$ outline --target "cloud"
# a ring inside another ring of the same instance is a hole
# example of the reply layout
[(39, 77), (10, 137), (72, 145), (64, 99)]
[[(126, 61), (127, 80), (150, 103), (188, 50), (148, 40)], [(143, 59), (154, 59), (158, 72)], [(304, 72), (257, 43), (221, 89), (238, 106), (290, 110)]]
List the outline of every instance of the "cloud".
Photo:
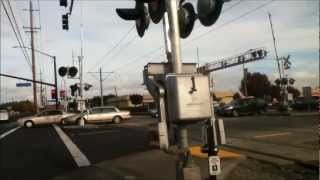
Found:
[[(275, 1), (267, 6), (249, 15), (239, 19), (227, 25), (223, 25), (246, 12), (266, 2), (267, 1), (243, 1), (243, 2), (222, 14), (217, 23), (210, 27), (202, 27), (197, 20), (194, 30), (189, 38), (182, 40), (182, 57), (185, 62), (196, 62), (196, 47), (199, 47), (201, 64), (232, 56), (250, 49), (263, 46), (269, 50), (268, 59), (246, 65), (250, 71), (257, 71), (265, 73), (272, 79), (277, 72), (274, 55), (273, 44), (267, 12), (271, 12), (279, 49), (279, 56), (291, 55), (293, 66), (289, 74), (297, 79), (297, 86), (315, 85), (317, 77), (317, 63), (319, 44), (318, 38), (319, 26), (318, 13), (319, 5), (316, 1)], [(162, 22), (156, 25), (152, 23), (143, 38), (135, 38), (130, 45), (122, 49), (130, 40), (136, 36), (135, 28), (128, 36), (108, 57), (101, 58), (134, 26), (134, 22), (124, 21), (115, 14), (115, 7), (132, 7), (135, 2), (76, 1), (70, 20), (70, 28), (69, 32), (61, 30), (61, 16), (66, 10), (58, 6), (57, 1), (40, 1), (41, 17), (41, 31), (36, 35), (38, 43), (36, 47), (57, 56), (58, 66), (72, 66), (72, 50), (75, 57), (80, 56), (80, 23), (83, 22), (84, 28), (84, 71), (98, 71), (99, 66), (93, 66), (102, 59), (102, 71), (116, 71), (120, 78), (107, 81), (105, 87), (106, 94), (114, 91), (112, 86), (117, 85), (120, 94), (144, 92), (145, 88), (141, 86), (142, 80), (142, 72), (144, 65), (150, 62), (165, 62), (164, 45), (164, 40), (162, 30)], [(23, 76), (31, 77), (31, 73), (21, 53), (18, 49), (10, 48), (17, 44), (11, 31), (8, 22), (4, 22), (3, 55), (3, 72), (12, 73)], [(237, 90), (242, 76), (241, 67), (235, 67), (214, 73), (216, 88), (223, 90), (231, 89)], [(42, 69), (44, 73), (44, 79), (51, 82), (53, 78), (52, 63), (47, 57), (37, 55), (37, 67)], [(28, 26), (28, 13), (19, 10), (27, 7), (28, 3), (24, 1), (14, 1), (15, 8), (20, 26)], [(99, 95), (99, 83), (86, 74), (85, 81), (94, 85), (91, 91), (86, 92), (88, 96)], [(8, 91), (8, 96), (22, 97), (28, 97), (21, 89), (16, 91)], [(13, 88), (16, 81), (12, 79), (13, 84), (2, 84), (8, 89)], [(237, 2), (226, 3), (225, 9), (231, 6)], [(81, 21), (81, 2), (83, 6), (83, 18)], [(191, 40), (205, 33), (204, 37), (191, 41)], [(27, 44), (29, 35), (24, 35)], [(68, 80), (68, 87), (74, 80)]]

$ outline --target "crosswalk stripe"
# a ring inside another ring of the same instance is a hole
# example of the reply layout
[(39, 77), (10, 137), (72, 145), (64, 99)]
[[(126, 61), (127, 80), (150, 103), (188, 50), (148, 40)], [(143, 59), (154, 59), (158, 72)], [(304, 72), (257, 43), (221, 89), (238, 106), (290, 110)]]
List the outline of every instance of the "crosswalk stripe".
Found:
[(15, 128), (14, 128), (0, 135), (0, 140), (7, 136), (8, 135), (12, 133), (21, 128), (22, 127), (17, 127)]
[(81, 152), (81, 151), (72, 141), (62, 130), (61, 128), (56, 125), (53, 125), (54, 128), (67, 148), (71, 154), (76, 163), (77, 163), (78, 167), (90, 166), (91, 164), (87, 157)]

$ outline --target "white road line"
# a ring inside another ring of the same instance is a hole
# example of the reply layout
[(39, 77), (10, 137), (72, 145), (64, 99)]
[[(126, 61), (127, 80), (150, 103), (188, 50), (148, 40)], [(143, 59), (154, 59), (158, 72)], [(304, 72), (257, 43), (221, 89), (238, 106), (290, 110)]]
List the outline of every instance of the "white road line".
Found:
[(279, 136), (288, 135), (292, 133), (290, 132), (286, 132), (282, 133), (268, 134), (264, 135), (254, 136), (254, 138), (259, 138), (270, 137)]
[(78, 167), (90, 166), (91, 164), (87, 157), (81, 152), (81, 151), (72, 141), (61, 129), (61, 128), (56, 125), (53, 125), (54, 128), (60, 137), (71, 154), (76, 163), (77, 163)]
[(116, 130), (106, 130), (108, 131), (104, 131), (92, 132), (82, 133), (78, 133), (78, 136), (83, 136), (92, 135), (96, 135), (110, 133), (117, 133), (122, 131)]
[(0, 135), (0, 140), (7, 136), (8, 135), (21, 128), (22, 127), (18, 127), (14, 128)]

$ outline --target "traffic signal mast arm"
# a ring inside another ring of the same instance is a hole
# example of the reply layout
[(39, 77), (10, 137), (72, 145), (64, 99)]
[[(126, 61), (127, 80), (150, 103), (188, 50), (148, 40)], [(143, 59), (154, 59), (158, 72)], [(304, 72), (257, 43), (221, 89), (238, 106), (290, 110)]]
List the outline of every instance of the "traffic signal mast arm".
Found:
[(227, 68), (255, 61), (263, 59), (267, 56), (267, 52), (265, 48), (255, 48), (257, 49), (253, 49), (246, 51), (246, 52), (239, 55), (234, 56), (226, 58), (220, 59), (222, 60), (211, 62), (213, 63), (208, 63), (198, 68), (197, 71), (204, 74), (207, 74), (211, 72), (216, 71)]

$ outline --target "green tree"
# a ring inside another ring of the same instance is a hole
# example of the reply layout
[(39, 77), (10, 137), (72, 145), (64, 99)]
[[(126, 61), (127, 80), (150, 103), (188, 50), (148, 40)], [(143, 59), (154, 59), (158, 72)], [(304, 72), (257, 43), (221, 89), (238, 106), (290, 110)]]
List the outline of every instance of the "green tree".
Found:
[(248, 96), (260, 97), (261, 98), (265, 97), (265, 96), (270, 94), (270, 90), (271, 84), (266, 74), (264, 74), (257, 72), (252, 73), (248, 72), (247, 75), (247, 81), (245, 82), (243, 78), (241, 81), (240, 91), (244, 94), (244, 83), (247, 83), (246, 84), (247, 88)]
[(130, 98), (131, 103), (134, 105), (135, 105), (135, 107), (143, 102), (143, 96), (142, 96), (138, 94), (133, 94), (129, 96)]

